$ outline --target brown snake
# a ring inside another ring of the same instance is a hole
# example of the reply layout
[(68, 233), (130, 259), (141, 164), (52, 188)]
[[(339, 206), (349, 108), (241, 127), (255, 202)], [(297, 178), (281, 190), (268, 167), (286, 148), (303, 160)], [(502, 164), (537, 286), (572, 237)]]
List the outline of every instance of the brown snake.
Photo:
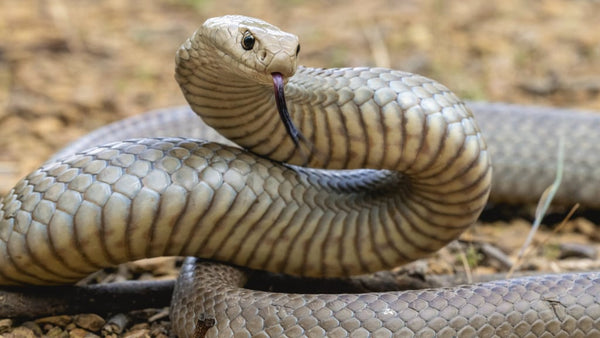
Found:
[[(166, 109), (116, 123), (88, 135), (20, 182), (0, 203), (0, 283), (56, 284), (72, 282), (97, 269), (145, 257), (176, 255), (201, 257), (256, 269), (313, 277), (347, 276), (390, 268), (433, 253), (474, 223), (487, 202), (492, 176), (490, 152), (494, 158), (492, 198), (534, 201), (553, 178), (557, 139), (566, 137), (565, 177), (557, 200), (598, 206), (600, 174), (597, 157), (585, 154), (600, 154), (600, 118), (589, 114), (505, 105), (471, 104), (490, 146), (489, 150), (468, 107), (443, 85), (418, 75), (379, 68), (317, 69), (297, 67), (298, 38), (262, 21), (238, 16), (209, 19), (177, 52), (176, 78), (193, 110), (207, 123), (245, 151), (223, 139), (184, 108)], [(564, 274), (508, 280), (454, 288), (386, 293), (301, 295), (244, 290), (245, 272), (219, 263), (199, 263), (188, 260), (179, 278), (171, 310), (173, 329), (178, 336), (354, 336), (490, 337), (495, 336), (600, 336), (600, 275), (596, 273)], [(150, 135), (187, 137), (119, 140)], [(230, 144), (194, 140), (191, 136)]]

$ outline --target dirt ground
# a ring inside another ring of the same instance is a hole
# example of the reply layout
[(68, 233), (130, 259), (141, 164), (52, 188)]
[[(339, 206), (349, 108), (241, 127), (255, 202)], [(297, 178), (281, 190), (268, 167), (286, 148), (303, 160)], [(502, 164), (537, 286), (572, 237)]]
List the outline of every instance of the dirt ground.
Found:
[[(163, 0), (159, 1), (83, 0), (1, 0), (0, 5), (0, 194), (7, 192), (19, 179), (45, 161), (49, 155), (76, 138), (102, 125), (152, 109), (185, 103), (173, 78), (174, 51), (206, 18), (226, 14), (242, 14), (261, 18), (301, 37), (301, 64), (322, 67), (355, 66), (383, 66), (419, 73), (442, 82), (464, 99), (572, 107), (600, 110), (600, 2), (589, 0), (510, 0), (504, 1), (374, 0), (366, 1), (350, 0), (294, 1), (274, 0)], [(513, 259), (519, 243), (502, 241), (496, 238), (522, 238), (530, 225), (519, 220), (485, 225), (462, 236), (465, 241), (493, 243)], [(561, 242), (597, 248), (596, 226), (587, 221), (579, 219), (549, 241), (556, 246)], [(535, 267), (559, 271), (568, 269), (597, 268), (596, 257), (563, 261), (541, 251)], [(442, 253), (442, 262), (431, 262), (430, 271), (443, 272), (461, 271), (460, 261)], [(474, 273), (496, 271), (494, 267), (480, 267)]]

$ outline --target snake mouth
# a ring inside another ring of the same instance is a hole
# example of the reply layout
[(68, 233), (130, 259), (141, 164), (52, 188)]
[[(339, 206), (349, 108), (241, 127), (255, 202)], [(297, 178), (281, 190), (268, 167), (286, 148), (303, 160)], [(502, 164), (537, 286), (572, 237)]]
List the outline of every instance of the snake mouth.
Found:
[(287, 106), (285, 98), (284, 81), (283, 75), (277, 72), (271, 73), (273, 80), (274, 92), (276, 103), (277, 108), (281, 119), (285, 127), (288, 134), (296, 146), (300, 145), (299, 144), (299, 140), (303, 138), (300, 132), (296, 127), (293, 122), (290, 116)]

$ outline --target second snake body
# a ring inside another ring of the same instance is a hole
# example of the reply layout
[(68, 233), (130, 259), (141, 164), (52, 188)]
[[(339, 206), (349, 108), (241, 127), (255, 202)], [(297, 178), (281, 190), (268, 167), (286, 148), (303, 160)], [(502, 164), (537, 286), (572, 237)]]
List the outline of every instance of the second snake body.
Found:
[[(149, 256), (184, 255), (203, 257), (254, 268), (306, 276), (343, 276), (385, 269), (433, 253), (475, 222), (487, 200), (492, 178), (490, 151), (499, 158), (493, 195), (501, 198), (536, 199), (554, 175), (552, 168), (542, 168), (555, 163), (557, 139), (568, 135), (566, 149), (565, 187), (559, 198), (597, 205), (599, 189), (586, 183), (599, 180), (595, 159), (578, 153), (587, 132), (593, 134), (599, 119), (587, 115), (553, 116), (551, 112), (503, 115), (495, 110), (519, 110), (514, 106), (472, 105), (491, 125), (484, 129), (492, 142), (489, 150), (468, 107), (446, 88), (432, 80), (413, 74), (383, 69), (355, 68), (327, 70), (297, 67), (298, 38), (260, 20), (236, 16), (209, 19), (178, 51), (176, 77), (192, 109), (223, 135), (244, 148), (184, 138), (158, 138), (123, 141), (85, 150), (74, 156), (60, 156), (23, 180), (0, 203), (0, 282), (41, 284), (72, 282), (101, 267)], [(577, 335), (600, 334), (599, 277), (593, 273), (538, 278), (455, 289), (397, 294), (341, 295), (278, 295), (242, 290), (243, 276), (228, 267), (186, 264), (172, 308), (173, 327), (179, 335), (192, 335), (205, 324), (208, 335), (262, 334), (311, 335), (413, 334), (468, 335), (552, 334)], [(222, 140), (200, 122), (194, 128), (187, 109), (169, 109), (103, 129), (65, 150), (67, 154), (110, 139), (174, 135), (164, 129), (179, 126), (198, 135), (175, 134)], [(285, 89), (290, 121), (302, 133), (295, 140), (273, 95), (273, 80), (280, 77), (287, 80)], [(587, 151), (598, 153), (598, 142), (590, 142)], [(327, 169), (334, 171), (302, 168), (295, 165)], [(541, 142), (550, 148), (538, 149)]]

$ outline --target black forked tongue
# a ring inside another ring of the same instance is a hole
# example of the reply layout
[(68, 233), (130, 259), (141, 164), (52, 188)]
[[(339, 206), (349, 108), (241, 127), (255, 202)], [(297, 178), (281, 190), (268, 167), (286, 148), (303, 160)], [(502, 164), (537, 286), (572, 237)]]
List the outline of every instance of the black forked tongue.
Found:
[[(300, 131), (295, 126), (290, 116), (285, 99), (284, 86), (284, 82), (282, 74), (276, 72), (272, 73), (274, 89), (274, 93), (277, 107), (281, 120), (283, 123), (288, 134), (291, 138), (297, 149), (304, 158), (303, 166), (307, 165), (308, 161), (310, 160), (309, 155), (314, 155), (318, 157), (321, 157), (318, 151), (317, 152), (312, 143), (306, 139)], [(302, 144), (307, 148), (303, 150)], [(307, 150), (308, 153), (304, 151)]]
[(277, 108), (281, 119), (285, 127), (287, 132), (296, 146), (299, 146), (299, 141), (304, 139), (303, 135), (300, 132), (295, 126), (289, 114), (285, 98), (284, 87), (284, 82), (282, 74), (276, 72), (272, 73), (274, 89), (274, 93), (276, 101)]

